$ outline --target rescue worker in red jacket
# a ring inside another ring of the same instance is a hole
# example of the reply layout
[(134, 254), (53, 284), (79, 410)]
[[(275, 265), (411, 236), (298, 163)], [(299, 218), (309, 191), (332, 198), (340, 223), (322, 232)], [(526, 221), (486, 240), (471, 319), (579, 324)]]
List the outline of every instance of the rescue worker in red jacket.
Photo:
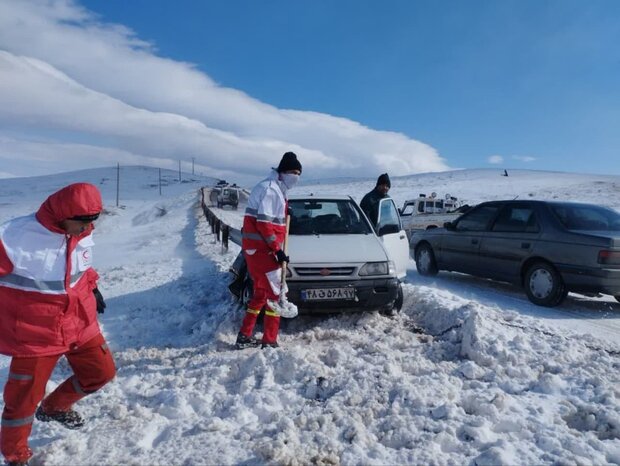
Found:
[[(272, 170), (270, 176), (255, 186), (251, 192), (245, 213), (242, 232), (242, 248), (253, 284), (253, 293), (236, 342), (237, 348), (244, 348), (249, 346), (276, 347), (281, 315), (291, 311), (289, 307), (296, 307), (291, 303), (282, 302), (279, 298), (287, 290), (280, 290), (280, 268), (283, 262), (289, 263), (289, 258), (282, 249), (286, 232), (287, 192), (297, 183), (302, 171), (302, 166), (294, 152), (285, 152), (277, 168)], [(265, 308), (262, 342), (252, 337), (257, 318), (264, 306)]]
[[(68, 186), (49, 196), (36, 213), (13, 219), (0, 226), (0, 353), (13, 357), (4, 389), (4, 408), (1, 419), (0, 438), (1, 451), (9, 465), (25, 465), (32, 455), (28, 442), (34, 416), (41, 421), (55, 421), (70, 429), (80, 428), (84, 421), (72, 407), (78, 400), (98, 390), (114, 377), (116, 371), (114, 362), (98, 324), (97, 312), (103, 312), (105, 304), (97, 288), (98, 275), (92, 267), (93, 221), (97, 219), (102, 209), (101, 195), (95, 186), (87, 183), (77, 183)], [(46, 385), (60, 356), (66, 357), (73, 371), (72, 375), (44, 399)]]

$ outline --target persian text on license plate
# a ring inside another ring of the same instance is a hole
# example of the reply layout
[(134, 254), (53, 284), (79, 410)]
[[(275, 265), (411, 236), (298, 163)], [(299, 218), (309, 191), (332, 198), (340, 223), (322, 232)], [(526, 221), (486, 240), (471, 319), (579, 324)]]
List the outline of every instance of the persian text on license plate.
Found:
[(355, 299), (355, 288), (323, 288), (321, 289), (312, 289), (302, 290), (301, 293), (302, 300), (306, 301), (323, 300), (351, 300)]

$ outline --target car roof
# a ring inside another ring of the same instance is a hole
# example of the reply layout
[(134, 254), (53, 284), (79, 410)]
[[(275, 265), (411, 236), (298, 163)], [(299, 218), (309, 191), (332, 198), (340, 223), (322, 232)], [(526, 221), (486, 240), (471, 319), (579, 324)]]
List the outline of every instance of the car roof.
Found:
[(325, 193), (318, 194), (314, 193), (298, 193), (287, 196), (289, 200), (352, 200), (351, 196), (345, 194)]
[(478, 205), (508, 204), (535, 204), (563, 206), (584, 206), (584, 205), (597, 207), (601, 207), (601, 205), (590, 203), (570, 201), (544, 200), (526, 199), (512, 199), (508, 200), (496, 200), (483, 202)]

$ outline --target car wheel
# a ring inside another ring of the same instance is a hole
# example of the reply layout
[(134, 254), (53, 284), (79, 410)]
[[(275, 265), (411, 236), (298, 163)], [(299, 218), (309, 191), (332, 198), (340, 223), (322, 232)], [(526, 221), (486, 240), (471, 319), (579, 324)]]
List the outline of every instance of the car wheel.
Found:
[(560, 275), (554, 267), (549, 263), (540, 261), (535, 263), (527, 269), (525, 280), (525, 291), (530, 301), (537, 305), (549, 307), (557, 306), (567, 296), (567, 290)]
[(253, 296), (253, 282), (249, 274), (245, 278), (241, 295), (241, 302), (243, 306), (248, 307), (249, 302)]
[(397, 293), (397, 297), (394, 303), (394, 309), (398, 312), (402, 309), (404, 298), (402, 286), (402, 284), (399, 284)]
[(415, 257), (416, 267), (419, 274), (425, 276), (433, 276), (437, 274), (438, 270), (436, 262), (433, 251), (430, 245), (426, 243), (422, 243), (416, 250)]

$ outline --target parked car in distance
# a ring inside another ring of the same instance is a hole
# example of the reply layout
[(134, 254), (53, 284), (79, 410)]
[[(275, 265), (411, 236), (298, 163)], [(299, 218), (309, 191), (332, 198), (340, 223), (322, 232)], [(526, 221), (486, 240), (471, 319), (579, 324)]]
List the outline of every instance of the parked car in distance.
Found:
[(435, 192), (428, 196), (425, 194), (419, 194), (418, 198), (405, 200), (399, 211), (404, 228), (409, 236), (416, 230), (441, 227), (445, 222), (454, 220), (463, 213), (469, 210), (470, 206), (461, 202), (457, 198), (447, 194), (442, 198), (438, 198)]
[(227, 205), (231, 206), (233, 209), (237, 209), (239, 201), (239, 188), (230, 186), (220, 187), (217, 197), (217, 207), (222, 208)]
[(528, 297), (533, 303), (543, 306), (555, 306), (561, 303), (569, 291), (587, 294), (611, 294), (620, 302), (620, 214), (612, 209), (592, 204), (530, 200), (483, 202), (444, 227), (414, 232), (410, 240), (410, 251), (420, 275), (435, 275), (440, 270), (455, 271), (523, 286)]
[[(400, 222), (397, 209), (392, 199), (388, 198), (381, 201), (376, 233), (356, 201), (348, 195), (325, 196), (305, 195), (291, 195), (288, 202), (290, 218), (290, 228), (288, 240), (288, 253), (291, 259), (287, 272), (288, 299), (297, 305), (301, 314), (365, 311), (376, 310), (388, 313), (401, 309), (403, 300), (401, 281), (405, 278), (409, 258), (407, 238)], [(251, 297), (252, 284), (241, 255), (231, 269), (234, 280), (228, 288), (245, 302)]]

